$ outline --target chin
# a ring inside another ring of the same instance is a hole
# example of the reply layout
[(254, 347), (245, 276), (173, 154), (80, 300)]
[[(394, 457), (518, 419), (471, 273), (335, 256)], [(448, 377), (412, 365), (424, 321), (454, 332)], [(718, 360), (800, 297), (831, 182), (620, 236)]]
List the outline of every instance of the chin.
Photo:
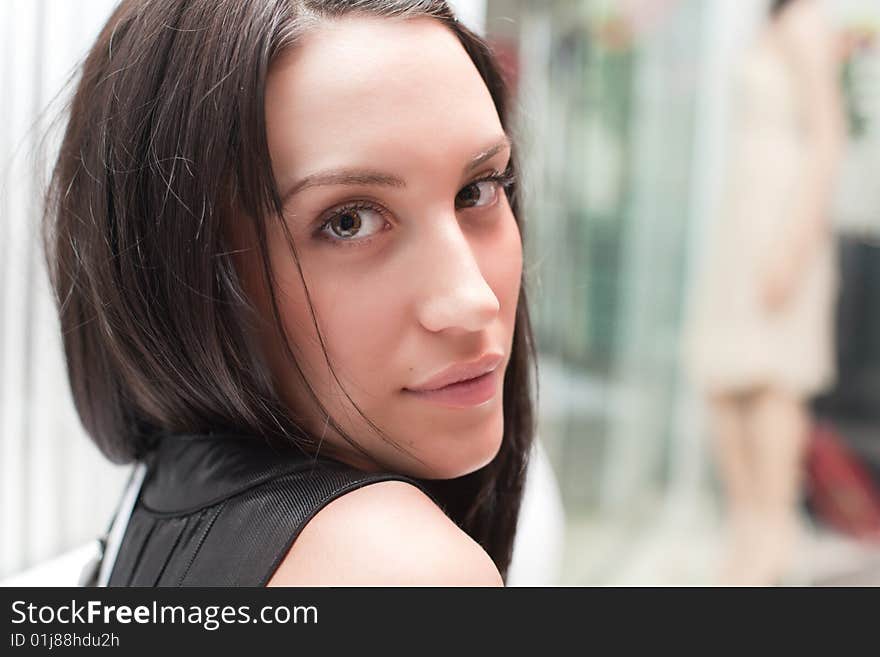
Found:
[(470, 474), (488, 465), (497, 455), (501, 447), (503, 436), (503, 418), (499, 413), (498, 422), (493, 422), (490, 428), (464, 438), (460, 435), (446, 442), (447, 450), (440, 454), (436, 454), (431, 461), (427, 461), (422, 468), (423, 472), (417, 476), (424, 479), (453, 479)]

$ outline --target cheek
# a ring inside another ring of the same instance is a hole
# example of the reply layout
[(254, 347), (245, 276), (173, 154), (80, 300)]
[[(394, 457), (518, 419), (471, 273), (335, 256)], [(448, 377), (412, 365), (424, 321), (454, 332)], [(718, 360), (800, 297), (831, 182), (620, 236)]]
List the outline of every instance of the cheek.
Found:
[[(399, 339), (399, 327), (402, 321), (402, 303), (394, 286), (384, 285), (367, 275), (350, 276), (341, 274), (333, 264), (328, 265), (305, 258), (303, 264), (309, 295), (324, 342), (324, 347), (338, 377), (355, 399), (359, 398), (365, 383), (369, 382), (366, 392), (383, 381), (383, 373), (387, 371), (388, 358)], [(310, 379), (319, 383), (325, 392), (335, 390), (336, 384), (328, 370), (326, 360), (315, 329), (302, 281), (295, 270), (285, 283), (291, 291), (286, 297), (283, 312), (292, 342), (298, 345)]]
[(388, 378), (388, 365), (402, 334), (398, 328), (402, 322), (402, 302), (394, 288), (375, 289), (370, 285), (368, 289), (348, 289), (345, 294), (336, 295), (335, 299), (346, 302), (321, 304), (319, 312), (319, 322), (325, 338), (325, 344), (341, 381), (356, 386), (359, 395), (381, 387)]
[(502, 318), (512, 331), (521, 284), (523, 261), (521, 235), (517, 224), (511, 212), (507, 221), (503, 222), (497, 234), (493, 235), (491, 241), (486, 243), (485, 252), (481, 260), (482, 268), (489, 284), (499, 301)]

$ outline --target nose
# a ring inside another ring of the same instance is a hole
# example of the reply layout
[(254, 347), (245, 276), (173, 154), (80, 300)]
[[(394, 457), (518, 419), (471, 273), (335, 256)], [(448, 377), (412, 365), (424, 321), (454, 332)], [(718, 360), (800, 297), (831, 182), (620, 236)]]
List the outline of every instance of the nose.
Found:
[(417, 265), (421, 275), (416, 278), (420, 284), (417, 295), (417, 314), (419, 322), (429, 331), (436, 332), (452, 329), (457, 329), (474, 332), (482, 330), (499, 314), (500, 306), (498, 299), (483, 274), (473, 248), (453, 215), (450, 221), (439, 221), (421, 251), (421, 262)]

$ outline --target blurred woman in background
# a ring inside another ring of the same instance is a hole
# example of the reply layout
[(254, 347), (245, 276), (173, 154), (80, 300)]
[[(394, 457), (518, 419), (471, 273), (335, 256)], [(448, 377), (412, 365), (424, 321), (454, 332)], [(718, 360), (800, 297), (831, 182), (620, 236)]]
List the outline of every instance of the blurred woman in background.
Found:
[(774, 0), (769, 8), (770, 18), (742, 60), (736, 80), (732, 151), (722, 215), (710, 247), (706, 268), (698, 280), (693, 314), (687, 328), (686, 355), (690, 371), (707, 398), (716, 455), (726, 495), (730, 534), (729, 552), (720, 575), (722, 583), (754, 585), (782, 583), (790, 571), (798, 525), (797, 514), (803, 457), (810, 421), (806, 401), (834, 383), (833, 314), (839, 280), (828, 212), (845, 133), (835, 40), (821, 0)]

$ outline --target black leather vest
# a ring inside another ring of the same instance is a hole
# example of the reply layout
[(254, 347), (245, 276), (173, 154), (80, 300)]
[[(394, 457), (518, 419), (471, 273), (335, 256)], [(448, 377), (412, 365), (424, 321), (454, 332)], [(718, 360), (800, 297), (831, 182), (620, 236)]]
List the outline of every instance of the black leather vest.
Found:
[(265, 586), (306, 523), (323, 507), (341, 495), (373, 482), (401, 480), (415, 485), (434, 499), (418, 480), (392, 473), (366, 473), (330, 459), (310, 457), (294, 449), (274, 450), (257, 437), (222, 435), (175, 435), (162, 437), (157, 449), (146, 458), (147, 474), (126, 530), (109, 581), (109, 586)]

